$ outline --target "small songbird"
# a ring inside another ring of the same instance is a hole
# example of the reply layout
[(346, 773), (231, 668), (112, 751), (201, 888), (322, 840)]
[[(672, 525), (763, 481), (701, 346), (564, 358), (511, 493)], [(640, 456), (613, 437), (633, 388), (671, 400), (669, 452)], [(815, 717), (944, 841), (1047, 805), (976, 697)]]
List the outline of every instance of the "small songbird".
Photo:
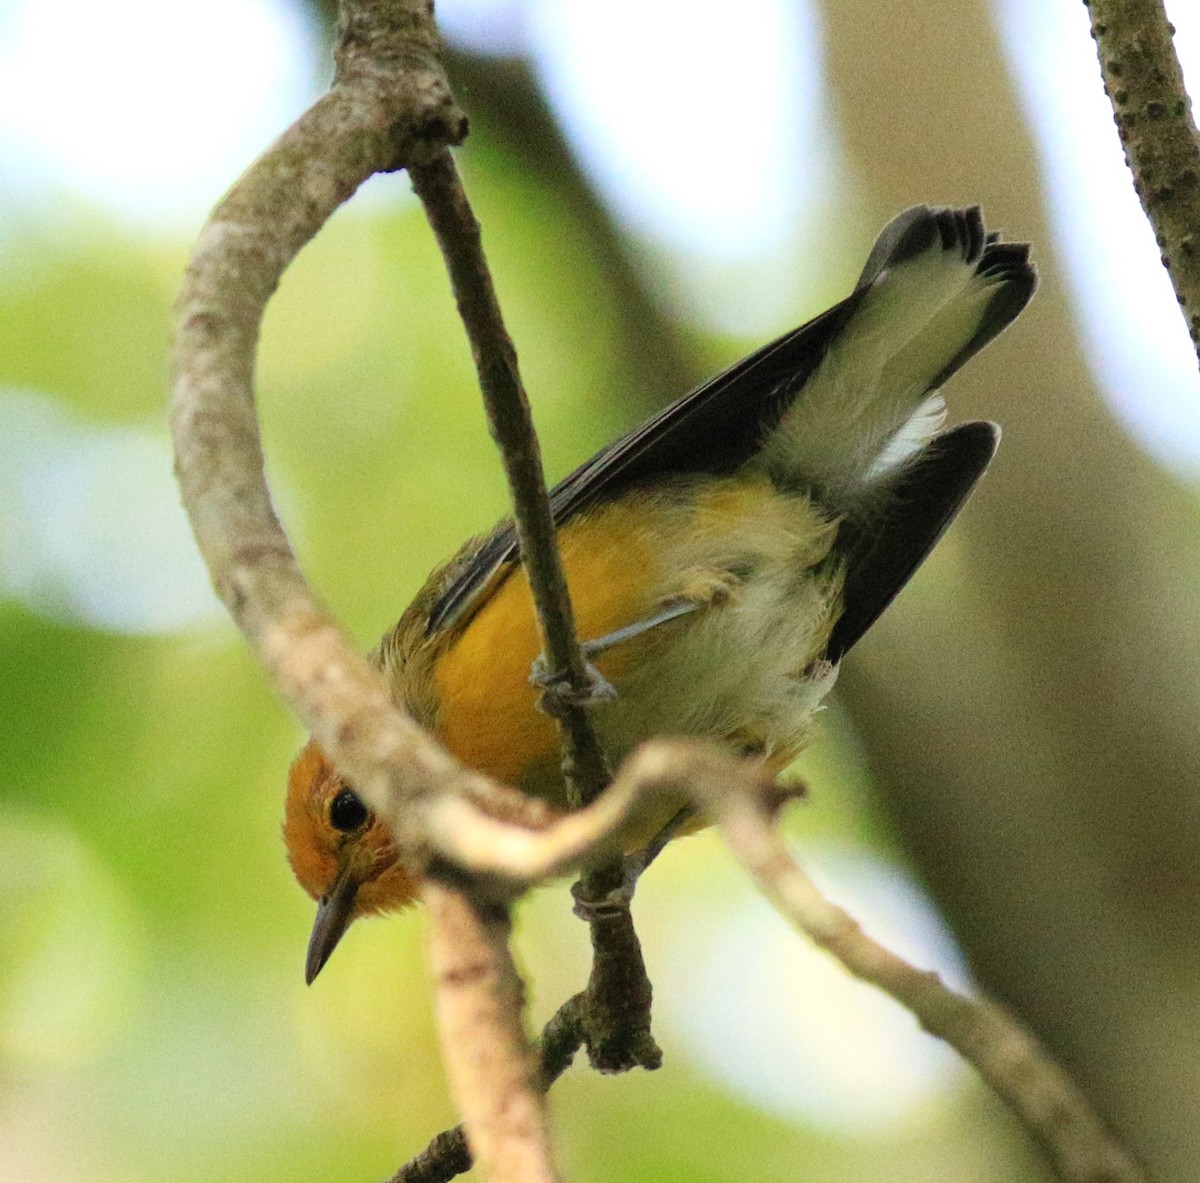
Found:
[[(599, 737), (614, 765), (639, 742), (658, 734), (716, 739), (777, 773), (796, 756), (841, 661), (922, 562), (988, 466), (1000, 435), (995, 424), (975, 421), (944, 431), (940, 385), (1020, 314), (1036, 284), (1028, 247), (986, 232), (979, 209), (933, 209), (921, 206), (900, 214), (879, 234), (854, 291), (831, 309), (748, 356), (597, 454), (552, 490), (551, 503), (578, 629), (586, 654), (616, 694), (591, 711)], [(530, 673), (540, 648), (531, 597), (511, 521), (471, 541), (430, 578), (372, 655), (398, 702), (466, 764), (556, 805), (565, 805), (555, 726), (539, 709)], [(320, 903), (305, 968), (311, 983), (353, 918), (409, 904), (418, 887), (380, 822), (310, 740), (291, 768), (283, 829), (297, 880)], [(647, 805), (647, 841), (670, 820), (680, 803)]]

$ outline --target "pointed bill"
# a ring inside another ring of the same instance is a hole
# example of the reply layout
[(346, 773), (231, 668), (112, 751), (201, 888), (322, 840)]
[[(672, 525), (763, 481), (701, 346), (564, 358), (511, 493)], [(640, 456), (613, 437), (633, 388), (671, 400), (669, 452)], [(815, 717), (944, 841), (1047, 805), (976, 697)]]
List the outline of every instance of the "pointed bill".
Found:
[(311, 984), (329, 958), (353, 918), (355, 901), (358, 887), (351, 874), (352, 861), (347, 858), (326, 895), (322, 896), (318, 903), (318, 908), (308, 947), (305, 968), (305, 984)]

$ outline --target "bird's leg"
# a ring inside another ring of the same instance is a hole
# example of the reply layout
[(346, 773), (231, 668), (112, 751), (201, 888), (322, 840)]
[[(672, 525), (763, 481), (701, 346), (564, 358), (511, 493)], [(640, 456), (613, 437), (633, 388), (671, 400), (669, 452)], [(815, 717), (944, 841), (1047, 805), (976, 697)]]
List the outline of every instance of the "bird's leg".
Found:
[[(590, 663), (593, 658), (703, 608), (727, 603), (734, 597), (742, 579), (741, 573), (727, 568), (697, 570), (689, 577), (680, 594), (663, 601), (653, 614), (601, 636), (580, 643), (594, 684), (585, 697), (573, 694), (564, 678), (549, 675), (544, 654), (534, 661), (530, 681), (543, 691), (538, 707), (553, 717), (564, 702), (589, 706), (614, 698), (617, 692)], [(623, 858), (623, 883), (596, 901), (585, 898), (578, 883), (573, 889), (576, 914), (587, 921), (628, 909), (640, 877), (668, 843), (696, 813), (695, 807), (687, 804), (677, 812), (644, 848)]]
[(582, 647), (585, 655), (589, 660), (620, 644), (638, 637), (697, 609), (701, 605), (693, 599), (672, 599), (653, 615), (607, 634), (583, 642)]
[(564, 706), (591, 707), (615, 698), (618, 692), (591, 663), (592, 659), (614, 647), (642, 635), (699, 607), (693, 600), (673, 600), (654, 615), (599, 637), (582, 642), (581, 646), (586, 662), (589, 685), (581, 691), (571, 687), (567, 674), (549, 671), (545, 654), (539, 654), (532, 664), (530, 680), (541, 692), (537, 706), (544, 713), (555, 718), (561, 717)]

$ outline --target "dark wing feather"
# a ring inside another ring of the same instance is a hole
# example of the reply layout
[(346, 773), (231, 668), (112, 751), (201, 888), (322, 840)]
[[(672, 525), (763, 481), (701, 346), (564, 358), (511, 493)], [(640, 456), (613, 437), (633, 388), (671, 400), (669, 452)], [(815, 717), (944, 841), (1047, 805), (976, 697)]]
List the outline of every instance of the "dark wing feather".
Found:
[[(732, 472), (757, 452), (764, 434), (777, 422), (815, 368), (862, 297), (860, 290), (813, 320), (766, 345), (670, 405), (630, 433), (606, 447), (555, 486), (549, 494), (555, 522), (559, 527), (587, 506), (614, 498), (641, 481), (673, 474)], [(516, 558), (518, 551), (515, 529), (510, 522), (492, 534), (432, 609), (426, 632), (433, 633), (446, 626), (503, 565)]]
[[(641, 481), (679, 474), (732, 472), (758, 451), (762, 441), (801, 391), (872, 285), (884, 271), (924, 252), (939, 238), (946, 249), (960, 249), (965, 259), (979, 258), (979, 271), (1004, 275), (1006, 282), (997, 286), (997, 294), (974, 335), (943, 368), (929, 389), (938, 385), (1006, 326), (1028, 300), (1035, 279), (1023, 244), (1000, 243), (985, 231), (979, 208), (933, 209), (919, 205), (895, 217), (877, 238), (853, 293), (824, 313), (766, 345), (670, 405), (629, 434), (609, 445), (550, 490), (551, 510), (559, 527), (591, 504), (614, 498)], [(431, 634), (455, 622), (476, 598), (503, 577), (519, 551), (514, 527), (509, 522), (491, 534), (432, 608), (426, 630)]]
[(987, 422), (970, 422), (939, 434), (889, 482), (880, 517), (863, 527), (844, 522), (838, 538), (838, 551), (847, 558), (843, 612), (833, 630), (826, 656), (836, 664), (872, 625), (920, 565), (957, 514), (992, 459), (999, 440), (999, 427)]

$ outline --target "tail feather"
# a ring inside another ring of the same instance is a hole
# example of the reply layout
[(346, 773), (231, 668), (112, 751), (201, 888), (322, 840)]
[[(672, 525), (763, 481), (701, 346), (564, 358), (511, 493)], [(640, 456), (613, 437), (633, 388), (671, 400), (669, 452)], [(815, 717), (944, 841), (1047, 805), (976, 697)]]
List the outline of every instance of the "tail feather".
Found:
[(860, 300), (793, 403), (764, 443), (763, 463), (776, 481), (810, 488), (835, 512), (854, 515), (884, 476), (923, 448), (941, 425), (940, 402), (930, 398), (935, 389), (1015, 318), (1031, 295), (1036, 278), (1024, 244), (1003, 243), (985, 230), (978, 207), (956, 210), (915, 207), (896, 217), (879, 235), (856, 287)]
[[(953, 372), (1008, 325), (1027, 303), (1037, 279), (1025, 245), (1000, 242), (997, 234), (986, 232), (978, 207), (956, 210), (917, 206), (895, 217), (879, 235), (853, 293), (819, 316), (767, 344), (675, 402), (579, 467), (551, 491), (551, 508), (560, 527), (588, 507), (614, 498), (639, 485), (675, 475), (731, 473), (748, 464), (765, 471), (778, 483), (811, 493), (852, 532), (889, 519), (898, 493), (913, 487), (908, 465), (922, 462), (941, 423), (943, 407), (933, 391)], [(464, 560), (430, 608), (427, 631), (433, 632), (459, 622), (510, 569), (519, 552), (515, 530), (509, 522), (498, 528)], [(942, 468), (922, 466), (920, 472), (938, 475)], [(891, 575), (903, 565), (891, 562)]]

